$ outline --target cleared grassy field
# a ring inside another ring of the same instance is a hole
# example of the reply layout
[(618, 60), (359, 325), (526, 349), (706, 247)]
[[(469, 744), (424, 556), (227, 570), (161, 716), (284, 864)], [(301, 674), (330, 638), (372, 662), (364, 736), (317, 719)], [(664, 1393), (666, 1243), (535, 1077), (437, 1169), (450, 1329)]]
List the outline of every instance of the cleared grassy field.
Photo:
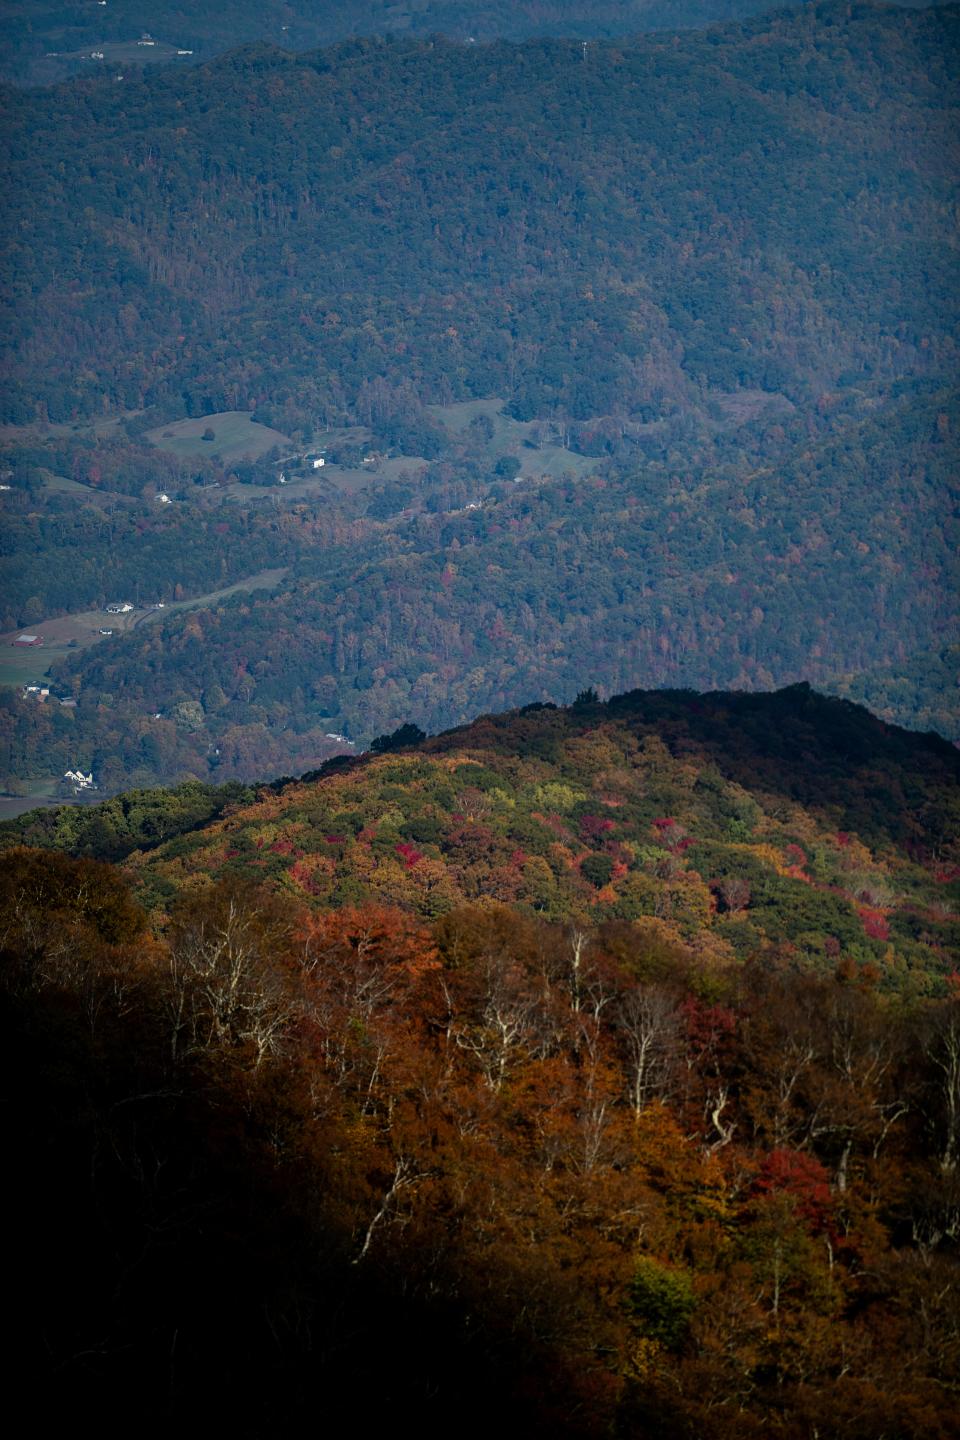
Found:
[(211, 606), (235, 593), (273, 587), (286, 575), (287, 566), (263, 571), (215, 591), (191, 598), (167, 603), (162, 610), (136, 609), (121, 615), (111, 615), (102, 610), (92, 610), (59, 617), (30, 626), (28, 632), (43, 635), (44, 645), (31, 648), (15, 647), (12, 642), (26, 627), (0, 635), (0, 686), (15, 687), (38, 683), (45, 678), (51, 665), (73, 650), (99, 643), (108, 638), (99, 633), (101, 629), (110, 629), (116, 637), (174, 612)]
[(139, 623), (176, 611), (208, 607), (236, 593), (274, 587), (286, 575), (288, 567), (278, 567), (261, 571), (254, 575), (217, 590), (191, 599), (169, 602), (162, 611), (150, 611), (140, 617)]
[(537, 449), (524, 449), (519, 452), (522, 477), (531, 479), (577, 477), (590, 473), (596, 469), (597, 462), (592, 458), (558, 446), (545, 445)]
[(111, 491), (100, 490), (67, 477), (44, 470), (44, 486), (49, 491), (69, 497), (77, 502), (90, 505), (103, 513), (131, 503), (131, 498)]
[(64, 652), (66, 647), (39, 647), (31, 649), (12, 648), (9, 637), (3, 637), (0, 641), (0, 686), (17, 687), (38, 683), (42, 680), (54, 658), (58, 658)]
[(179, 47), (158, 40), (148, 46), (135, 40), (125, 41), (103, 41), (79, 50), (63, 52), (48, 51), (48, 58), (76, 64), (84, 62), (93, 70), (99, 65), (134, 64), (140, 65), (166, 63), (179, 58), (182, 62), (190, 57), (178, 56)]
[(46, 471), (44, 483), (47, 489), (58, 493), (73, 494), (91, 499), (96, 493), (92, 487), (76, 481), (71, 478)]
[[(283, 433), (253, 421), (247, 411), (229, 411), (173, 422), (146, 432), (145, 440), (159, 448), (183, 458), (199, 456), (212, 457), (216, 455), (226, 463), (258, 458), (277, 446), (284, 450), (292, 446), (292, 439)], [(209, 429), (214, 432), (214, 440), (203, 440), (203, 433)]]
[[(45, 679), (51, 666), (72, 651), (108, 639), (98, 633), (101, 628), (112, 630), (115, 636), (130, 630), (141, 619), (154, 612), (132, 611), (124, 615), (109, 615), (100, 609), (61, 616), (0, 636), (0, 686), (20, 686), (38, 683)], [(45, 644), (34, 648), (15, 647), (12, 642), (25, 628), (31, 633), (41, 633)]]
[(501, 414), (504, 402), (496, 397), (464, 402), (457, 402), (446, 405), (429, 405), (425, 407), (430, 414), (450, 432), (456, 434), (465, 430), (474, 419), (485, 414), (494, 424), (494, 441), (500, 429), (505, 431), (510, 427), (520, 426), (521, 422), (510, 420)]
[(494, 427), (486, 449), (492, 464), (506, 454), (516, 454), (521, 466), (520, 474), (527, 479), (557, 479), (567, 476), (577, 477), (594, 470), (596, 461), (556, 444), (545, 443), (532, 449), (528, 443), (536, 434), (539, 423), (518, 421), (501, 413), (504, 401), (495, 398), (426, 407), (432, 416), (453, 435), (464, 432), (475, 418), (486, 415)]

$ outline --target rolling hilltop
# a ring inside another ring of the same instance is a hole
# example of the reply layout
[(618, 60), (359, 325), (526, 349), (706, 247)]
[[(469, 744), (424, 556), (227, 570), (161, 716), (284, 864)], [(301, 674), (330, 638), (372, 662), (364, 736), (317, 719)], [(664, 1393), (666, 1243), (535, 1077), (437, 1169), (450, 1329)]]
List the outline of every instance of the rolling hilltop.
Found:
[(380, 902), (432, 920), (466, 904), (493, 900), (554, 922), (639, 923), (721, 969), (769, 947), (784, 947), (803, 966), (832, 974), (840, 955), (869, 968), (882, 988), (942, 994), (960, 935), (948, 903), (957, 885), (958, 752), (934, 736), (914, 736), (874, 719), (866, 711), (799, 686), (765, 696), (636, 691), (601, 705), (591, 693), (566, 711), (538, 704), (404, 747), (404, 731), (375, 743), (384, 753), (334, 761), (315, 776), (262, 789), (191, 787), (122, 797), (91, 809), (40, 813), (0, 827), (4, 843), (44, 844), (91, 856), (123, 857), (138, 894), (158, 906), (227, 878), (264, 886), (311, 908)]
[[(381, 739), (375, 753), (263, 791), (143, 793), (4, 826), (0, 987), (16, 1233), (32, 1258), (28, 1286), (13, 1284), (15, 1376), (44, 1422), (94, 1416), (103, 1435), (129, 1433), (130, 1415), (149, 1396), (147, 1431), (229, 1424), (252, 1436), (296, 1435), (317, 1412), (379, 1429), (400, 1409), (417, 1413), (420, 1434), (448, 1435), (451, 1414), (469, 1414), (463, 1433), (725, 1440), (772, 1435), (952, 1440), (958, 1351), (956, 1204), (960, 1141), (957, 1066), (957, 751), (797, 686), (770, 696), (634, 692), (602, 705), (587, 691), (566, 711), (536, 705), (418, 743), (409, 730)], [(127, 856), (113, 868), (67, 851)]]
[(278, 788), (206, 829), (172, 840), (129, 863), (131, 878), (155, 904), (227, 876), (269, 885), (311, 907), (383, 902), (432, 920), (464, 904), (493, 900), (557, 921), (642, 923), (711, 964), (728, 965), (768, 946), (784, 946), (803, 966), (832, 973), (841, 954), (877, 971), (882, 987), (940, 994), (956, 961), (960, 932), (947, 895), (957, 887), (960, 754), (933, 736), (913, 737), (876, 721), (864, 711), (797, 686), (770, 696), (637, 692), (600, 704), (589, 698), (565, 711), (542, 705), (484, 720), (399, 753), (331, 763), (329, 776)]

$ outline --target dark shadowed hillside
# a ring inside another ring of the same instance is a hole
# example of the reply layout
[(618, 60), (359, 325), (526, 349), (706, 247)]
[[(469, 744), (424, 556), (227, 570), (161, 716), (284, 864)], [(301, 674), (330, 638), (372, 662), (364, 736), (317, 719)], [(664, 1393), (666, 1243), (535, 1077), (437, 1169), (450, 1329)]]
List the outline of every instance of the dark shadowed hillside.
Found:
[[(855, 706), (796, 687), (768, 696), (633, 692), (601, 706), (588, 691), (566, 712), (536, 705), (418, 743), (409, 730), (379, 739), (375, 753), (250, 798), (194, 792), (125, 798), (88, 814), (23, 821), (21, 836), (60, 848), (6, 848), (0, 870), (3, 1091), (16, 1170), (9, 1196), (27, 1283), (10, 1279), (15, 1383), (44, 1423), (96, 1422), (99, 1434), (120, 1436), (149, 1397), (145, 1433), (229, 1427), (251, 1437), (293, 1436), (317, 1421), (385, 1429), (398, 1412), (416, 1414), (419, 1434), (503, 1434), (720, 1440), (776, 1435), (952, 1440), (958, 1345), (956, 1228), (957, 1120), (957, 750), (885, 725)], [(154, 847), (116, 870), (63, 849), (126, 849), (137, 839)]]

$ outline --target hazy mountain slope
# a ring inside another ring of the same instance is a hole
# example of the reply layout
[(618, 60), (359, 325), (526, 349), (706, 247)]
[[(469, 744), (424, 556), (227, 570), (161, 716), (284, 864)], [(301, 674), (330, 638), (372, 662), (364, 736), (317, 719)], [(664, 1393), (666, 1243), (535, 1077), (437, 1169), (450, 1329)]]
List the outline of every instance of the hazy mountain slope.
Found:
[(950, 64), (956, 41), (955, 8), (923, 12), (826, 5), (705, 34), (598, 45), (584, 64), (578, 45), (547, 41), (487, 48), (367, 40), (299, 57), (256, 47), (187, 72), (160, 72), (7, 96), (7, 264), (13, 271), (4, 369), (13, 386), (12, 415), (34, 416), (38, 401), (54, 419), (109, 403), (131, 407), (187, 393), (200, 412), (298, 392), (301, 406), (318, 414), (352, 400), (376, 377), (413, 386), (423, 400), (502, 393), (527, 416), (562, 406), (578, 417), (688, 401), (703, 387), (759, 387), (809, 399), (842, 380), (942, 371), (953, 355), (955, 276)]
[(905, 711), (914, 717), (909, 723), (916, 729), (932, 730), (949, 738), (960, 739), (958, 720), (958, 686), (960, 682), (960, 645), (948, 644), (924, 654), (912, 654), (899, 663), (868, 671), (837, 685), (836, 692), (865, 705), (886, 720), (898, 721)]
[[(569, 699), (583, 683), (584, 668), (608, 693), (636, 683), (768, 687), (807, 676), (824, 683), (877, 662), (908, 665), (912, 650), (931, 645), (954, 624), (953, 450), (935, 435), (944, 397), (900, 405), (844, 426), (839, 439), (801, 444), (777, 466), (757, 466), (746, 481), (739, 466), (706, 466), (701, 474), (661, 463), (640, 464), (603, 478), (518, 487), (500, 482), (479, 511), (409, 517), (396, 524), (368, 523), (355, 538), (306, 562), (296, 582), (156, 623), (61, 664), (58, 683), (80, 695), (80, 709), (60, 723), (62, 741), (99, 774), (109, 757), (170, 777), (177, 775), (173, 717), (180, 702), (199, 703), (211, 774), (251, 779), (268, 773), (287, 747), (292, 771), (312, 733), (341, 732), (360, 742), (409, 719), (432, 731), (468, 718), (472, 712), (539, 699)], [(8, 744), (23, 746), (51, 724), (41, 707), (24, 705), (6, 715)], [(954, 698), (945, 690), (938, 704), (950, 714)]]
[[(3, 47), (0, 76), (21, 83), (44, 83), (112, 64), (190, 63), (193, 58), (204, 59), (243, 42), (268, 41), (299, 51), (357, 34), (432, 35), (440, 33), (463, 40), (520, 39), (534, 35), (558, 35), (585, 38), (613, 37), (650, 29), (694, 28), (782, 8), (771, 0), (589, 0), (519, 0), (519, 4), (496, 0), (422, 0), (406, 5), (379, 0), (283, 0), (232, 0), (228, 10), (201, 0), (187, 6), (177, 0), (112, 0), (109, 6), (57, 4), (54, 0), (9, 0), (0, 24)], [(144, 33), (158, 40), (156, 47), (136, 47)]]
[[(80, 701), (73, 716), (9, 698), (0, 717), (3, 773), (32, 781), (91, 765), (110, 787), (186, 778), (250, 777), (315, 764), (336, 733), (361, 742), (408, 719), (432, 729), (528, 699), (569, 699), (587, 675), (607, 693), (637, 684), (769, 687), (803, 678), (847, 690), (861, 673), (899, 669), (952, 636), (957, 412), (947, 389), (956, 358), (954, 62), (958, 11), (819, 5), (714, 31), (580, 46), (555, 40), (483, 47), (401, 40), (352, 42), (299, 57), (257, 46), (189, 70), (6, 95), (9, 138), (7, 415), (35, 426), (120, 406), (155, 408), (125, 422), (136, 444), (99, 456), (96, 437), (77, 435), (76, 475), (155, 498), (139, 428), (181, 415), (255, 412), (303, 449), (322, 440), (324, 425), (350, 426), (393, 466), (394, 483), (373, 483), (356, 448), (350, 501), (319, 525), (317, 507), (269, 502), (227, 523), (205, 509), (190, 563), (175, 567), (197, 591), (241, 574), (245, 533), (254, 569), (295, 561), (279, 588), (69, 654), (56, 679)], [(497, 456), (476, 437), (441, 432), (445, 401), (496, 394), (554, 438), (541, 471), (533, 428)], [(19, 531), (43, 559), (69, 537), (90, 595), (109, 549), (101, 516), (67, 534), (25, 506)], [(178, 533), (132, 512), (117, 573), (129, 577), (139, 540), (153, 580)], [(889, 713), (908, 722), (951, 712), (937, 669)], [(71, 474), (70, 429), (58, 431), (58, 464)], [(16, 613), (42, 619), (43, 601), (31, 588)]]

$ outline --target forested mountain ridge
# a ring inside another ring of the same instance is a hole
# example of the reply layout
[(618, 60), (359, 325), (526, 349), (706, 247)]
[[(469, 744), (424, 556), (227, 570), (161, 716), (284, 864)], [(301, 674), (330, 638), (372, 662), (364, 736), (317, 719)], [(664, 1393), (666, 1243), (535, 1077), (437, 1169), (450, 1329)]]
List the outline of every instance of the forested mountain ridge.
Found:
[[(783, 7), (769, 0), (593, 0), (586, 6), (579, 0), (482, 0), (420, 0), (407, 6), (382, 0), (337, 0), (232, 0), (228, 10), (203, 0), (187, 5), (171, 0), (111, 0), (110, 6), (76, 5), (65, 7), (56, 0), (10, 0), (0, 21), (0, 77), (19, 83), (47, 83), (107, 65), (187, 64), (247, 42), (268, 41), (295, 50), (309, 49), (354, 35), (387, 34), (409, 37), (442, 34), (471, 43), (498, 38), (520, 39), (535, 35), (558, 35), (586, 39), (627, 35), (647, 29), (682, 29), (709, 25)], [(145, 37), (155, 41), (151, 47), (136, 44)]]
[[(0, 785), (108, 797), (0, 823), (0, 1091), (11, 1170), (9, 1230), (25, 1263), (7, 1275), (9, 1402), (40, 1434), (292, 1436), (393, 1433), (406, 1414), (419, 1436), (598, 1440), (960, 1440), (960, 748), (888, 720), (957, 732), (956, 57), (960, 9), (819, 3), (749, 19), (761, 0), (518, 0), (198, 5), (12, 0), (6, 74), (88, 72), (45, 91), (4, 90), (0, 478), (5, 560), (24, 560), (1, 608)], [(744, 21), (689, 33), (619, 34), (658, 19)], [(102, 23), (96, 56), (39, 57), (37, 43), (86, 45)], [(232, 21), (236, 40), (270, 38), (200, 64)], [(314, 47), (338, 27), (408, 31)], [(110, 41), (132, 23), (179, 33)]]
[[(640, 684), (767, 688), (802, 680), (875, 702), (889, 719), (955, 732), (956, 504), (954, 85), (958, 11), (819, 4), (702, 33), (639, 36), (587, 46), (556, 39), (474, 46), (435, 41), (364, 39), (301, 55), (252, 46), (186, 71), (79, 80), (42, 93), (7, 92), (8, 395), (9, 545), (28, 555), (4, 605), (10, 633), (105, 604), (115, 582), (146, 603), (198, 598), (204, 605), (107, 636), (85, 615), (79, 644), (52, 665), (60, 709), (7, 693), (0, 708), (0, 773), (7, 785), (50, 785), (79, 765), (107, 789), (287, 773), (319, 762), (337, 734), (359, 744), (408, 720), (432, 730), (530, 700), (569, 700), (587, 670), (604, 695)], [(327, 446), (336, 486), (279, 490), (282, 459)], [(253, 422), (279, 442), (269, 463), (249, 464), (237, 434)], [(273, 568), (271, 587), (230, 599), (220, 589)], [(181, 450), (180, 425), (196, 426), (197, 445)]]
[(560, 406), (580, 418), (689, 400), (703, 387), (751, 387), (811, 397), (854, 377), (943, 372), (954, 356), (950, 55), (956, 53), (957, 8), (923, 11), (819, 5), (717, 31), (598, 44), (584, 62), (579, 45), (557, 41), (471, 47), (435, 42), (357, 41), (299, 57), (257, 46), (184, 73), (164, 71), (6, 95), (7, 264), (15, 269), (6, 326), (11, 418), (57, 418), (184, 397), (199, 412), (289, 396), (316, 417), (355, 403), (364, 383), (407, 384), (425, 401), (501, 393), (527, 417)]
[(385, 903), (433, 919), (463, 904), (491, 898), (557, 922), (577, 917), (587, 923), (642, 921), (709, 964), (722, 966), (766, 946), (783, 946), (805, 967), (833, 972), (840, 956), (869, 968), (882, 988), (942, 994), (960, 936), (948, 905), (960, 878), (957, 852), (960, 757), (953, 746), (886, 726), (859, 708), (797, 686), (766, 696), (637, 691), (602, 704), (590, 693), (566, 710), (540, 705), (473, 723), (396, 754), (339, 760), (301, 783), (277, 783), (252, 803), (237, 786), (218, 803), (224, 818), (213, 820), (216, 793), (189, 787), (170, 796), (120, 798), (94, 810), (24, 818), (1, 828), (2, 843), (37, 842), (106, 857), (145, 846), (129, 863), (142, 895), (166, 902), (226, 877), (268, 885), (311, 906)]
[[(14, 1378), (45, 1423), (96, 1417), (101, 1434), (126, 1434), (135, 1397), (150, 1394), (157, 1429), (231, 1424), (256, 1437), (298, 1434), (317, 1410), (385, 1426), (401, 1407), (437, 1437), (462, 1412), (467, 1435), (508, 1423), (533, 1436), (730, 1440), (749, 1437), (952, 1440), (960, 1321), (957, 1309), (958, 1055), (956, 749), (799, 686), (767, 696), (634, 692), (603, 705), (587, 690), (567, 712), (536, 705), (418, 743), (407, 731), (379, 740), (378, 752), (250, 797), (194, 791), (113, 802), (94, 813), (27, 818), (20, 831), (61, 849), (6, 848), (0, 868), (0, 1002), (4, 1015), (3, 1087), (20, 1174), (11, 1196), (17, 1234), (34, 1259), (27, 1284), (12, 1280)], [(138, 829), (152, 849), (115, 868), (65, 855), (62, 847), (127, 850)]]

